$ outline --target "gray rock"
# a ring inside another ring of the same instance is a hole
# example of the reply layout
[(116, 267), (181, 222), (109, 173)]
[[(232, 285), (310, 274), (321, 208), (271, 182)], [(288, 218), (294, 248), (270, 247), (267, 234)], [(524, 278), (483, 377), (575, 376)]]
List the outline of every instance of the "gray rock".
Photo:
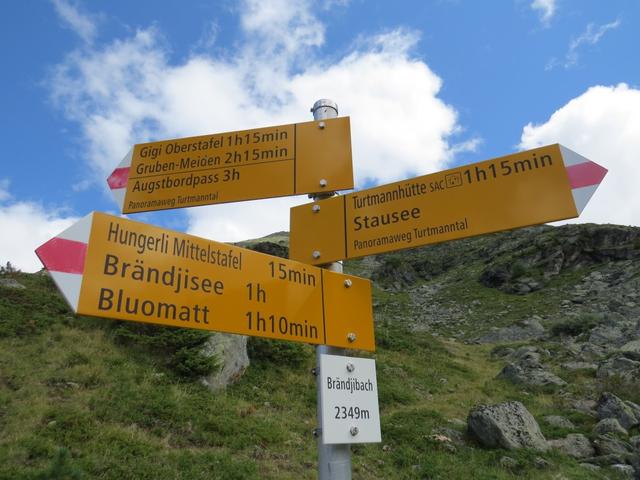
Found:
[(539, 469), (545, 469), (550, 468), (553, 464), (549, 461), (541, 457), (536, 457), (534, 460), (534, 466)]
[(603, 468), (598, 465), (593, 464), (589, 463), (580, 463), (579, 466), (591, 471), (597, 471), (602, 470), (600, 469)]
[(491, 448), (504, 448), (509, 449), (530, 448), (543, 451), (548, 449), (547, 443), (536, 421), (522, 403), (513, 401), (492, 405), (482, 405), (475, 408), (470, 412), (467, 422), (470, 433), (476, 437), (482, 445)]
[(591, 416), (596, 417), (597, 415), (596, 409), (597, 407), (597, 402), (593, 400), (585, 399), (580, 399), (573, 402), (572, 405), (573, 409), (581, 413)]
[(635, 340), (628, 342), (621, 347), (620, 346), (620, 351), (623, 352), (630, 352), (635, 354), (640, 355), (640, 339), (636, 340)]
[(615, 347), (623, 345), (627, 339), (625, 334), (621, 328), (617, 326), (605, 325), (599, 325), (592, 330), (589, 338), (589, 342), (597, 345), (606, 346), (613, 346)]
[(508, 363), (498, 375), (497, 378), (505, 379), (515, 384), (522, 384), (530, 386), (565, 386), (566, 382), (554, 374), (545, 370), (541, 367), (528, 368), (512, 363)]
[(219, 366), (218, 370), (212, 374), (201, 379), (202, 383), (213, 392), (222, 390), (242, 376), (249, 365), (249, 358), (247, 352), (247, 338), (246, 336), (215, 333), (208, 339), (203, 348), (202, 353), (208, 356), (214, 356)]
[(514, 361), (531, 363), (533, 365), (540, 365), (541, 355), (539, 350), (536, 346), (526, 345), (528, 346), (523, 346), (513, 351), (509, 356), (510, 359)]
[(633, 479), (636, 478), (635, 475), (635, 470), (631, 465), (621, 464), (615, 464), (610, 466), (610, 468), (615, 471), (621, 475), (625, 478)]
[(513, 470), (517, 468), (518, 464), (517, 460), (513, 459), (512, 457), (504, 456), (500, 458), (499, 463), (501, 467), (507, 470)]
[(624, 456), (632, 451), (632, 446), (628, 443), (608, 435), (600, 435), (593, 441), (593, 445), (598, 455), (602, 456), (607, 455), (617, 455)]
[(609, 348), (605, 346), (601, 346), (586, 342), (580, 345), (581, 346), (577, 356), (580, 361), (585, 362), (590, 362), (595, 360), (599, 360), (603, 358), (607, 355)]
[(632, 383), (640, 380), (640, 361), (634, 360), (626, 357), (624, 353), (610, 358), (600, 364), (596, 374), (597, 378), (619, 377), (623, 382)]
[(8, 288), (23, 289), (27, 288), (25, 286), (21, 284), (16, 280), (12, 278), (0, 278), (0, 286), (3, 287)]
[(560, 365), (562, 366), (560, 367), (571, 372), (583, 370), (581, 371), (591, 371), (595, 372), (598, 368), (597, 364), (589, 362), (567, 362)]
[(582, 434), (570, 434), (563, 439), (548, 440), (548, 444), (553, 448), (555, 448), (561, 451), (567, 455), (577, 459), (582, 459), (594, 456), (595, 454), (595, 449), (594, 449), (586, 436)]
[(543, 417), (543, 418), (546, 423), (551, 426), (558, 428), (575, 429), (575, 425), (568, 419), (564, 417), (556, 415), (551, 415)]
[(615, 464), (620, 464), (626, 462), (626, 455), (613, 454), (609, 454), (605, 455), (591, 457), (584, 459), (583, 458), (583, 462), (597, 465), (602, 466), (609, 466)]
[(541, 338), (546, 331), (538, 319), (534, 317), (523, 321), (511, 326), (494, 330), (489, 332), (477, 339), (477, 342), (482, 344), (489, 343), (508, 342), (532, 340)]
[(603, 393), (598, 402), (597, 408), (598, 418), (600, 419), (613, 418), (617, 419), (621, 426), (627, 430), (638, 424), (638, 420), (636, 416), (634, 408), (612, 393), (607, 392)]
[(631, 437), (630, 436), (629, 441), (630, 445), (637, 451), (640, 451), (640, 435), (636, 435)]
[(617, 419), (613, 418), (607, 418), (601, 420), (596, 424), (592, 430), (594, 434), (600, 435), (604, 435), (608, 433), (614, 433), (624, 435), (628, 435), (628, 432), (622, 427)]

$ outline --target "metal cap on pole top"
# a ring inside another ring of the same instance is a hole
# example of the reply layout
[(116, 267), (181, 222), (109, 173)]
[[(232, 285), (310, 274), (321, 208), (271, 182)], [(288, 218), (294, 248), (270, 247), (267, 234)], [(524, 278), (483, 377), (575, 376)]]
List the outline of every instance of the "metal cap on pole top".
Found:
[(312, 112), (315, 120), (321, 120), (330, 118), (334, 118), (338, 116), (338, 108), (337, 104), (333, 101), (329, 99), (321, 99), (316, 101), (310, 111)]
[[(351, 480), (352, 476), (351, 469), (351, 453), (349, 444), (324, 444), (322, 430), (318, 428), (318, 464), (319, 480)], [(344, 355), (344, 350), (322, 345), (316, 347), (317, 399), (317, 415), (318, 425), (322, 426), (322, 390), (320, 370), (320, 359), (322, 354)], [(330, 99), (321, 99), (315, 102), (311, 110), (316, 121), (338, 117), (338, 105)], [(322, 266), (329, 270), (342, 273), (342, 263), (335, 262)], [(323, 192), (312, 197), (315, 202), (333, 196), (336, 192)]]

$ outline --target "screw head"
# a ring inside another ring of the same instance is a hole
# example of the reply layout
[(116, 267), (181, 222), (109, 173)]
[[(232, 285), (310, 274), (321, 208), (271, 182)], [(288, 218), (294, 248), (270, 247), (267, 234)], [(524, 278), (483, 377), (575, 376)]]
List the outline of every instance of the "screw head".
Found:
[(352, 426), (350, 429), (350, 433), (353, 437), (354, 436), (358, 435), (359, 431), (359, 430), (357, 426)]
[(344, 282), (344, 286), (347, 288), (349, 288), (351, 287), (353, 283), (351, 279), (346, 279)]
[(319, 186), (323, 188), (327, 186), (328, 183), (326, 179), (321, 179), (319, 182)]
[(315, 203), (312, 207), (312, 211), (313, 213), (317, 213), (319, 212), (321, 208), (320, 205), (316, 204)]
[(353, 372), (355, 369), (355, 365), (353, 363), (349, 362), (346, 364), (346, 368), (348, 372)]
[(320, 121), (318, 125), (320, 129), (324, 129), (325, 127), (326, 126), (324, 121)]
[(349, 332), (347, 336), (347, 340), (351, 343), (353, 343), (356, 339), (356, 334), (352, 332)]
[(320, 251), (316, 251), (318, 250), (312, 252), (312, 257), (315, 259), (319, 259), (321, 255)]

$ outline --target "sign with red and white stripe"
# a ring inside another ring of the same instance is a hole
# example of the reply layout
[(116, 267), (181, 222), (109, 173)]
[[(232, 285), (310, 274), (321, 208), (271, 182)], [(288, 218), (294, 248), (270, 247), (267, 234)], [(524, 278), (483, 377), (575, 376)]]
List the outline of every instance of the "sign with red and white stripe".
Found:
[(353, 185), (349, 116), (338, 118), (176, 139), (166, 140), (135, 145), (123, 159), (106, 181), (123, 213), (152, 211), (328, 191), (351, 189)]
[(555, 144), (415, 178), (352, 193), (291, 209), (290, 258), (310, 264), (322, 264), (338, 260), (365, 256), (570, 218), (578, 217), (607, 173), (606, 169), (565, 147)]
[(246, 335), (355, 349), (375, 350), (370, 284), (368, 280), (323, 269), (293, 261), (137, 222), (124, 218), (93, 212), (37, 249), (37, 254), (74, 312), (84, 315)]
[(47, 270), (70, 307), (73, 311), (77, 312), (87, 251), (91, 229), (93, 214), (89, 214), (61, 233), (38, 248), (35, 252), (44, 266)]

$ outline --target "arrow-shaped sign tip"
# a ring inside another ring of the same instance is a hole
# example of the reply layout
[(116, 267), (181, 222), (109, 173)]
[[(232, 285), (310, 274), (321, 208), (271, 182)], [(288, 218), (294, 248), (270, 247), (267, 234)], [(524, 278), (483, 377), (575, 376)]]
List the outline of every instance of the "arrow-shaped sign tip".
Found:
[(84, 266), (86, 254), (87, 244), (73, 240), (58, 237), (54, 237), (36, 249), (35, 253), (48, 271), (53, 272), (60, 272), (74, 274), (82, 274), (84, 270)]
[(123, 207), (132, 159), (133, 151), (133, 147), (122, 160), (119, 165), (110, 175), (107, 179), (108, 185), (113, 195), (121, 210)]
[(92, 214), (89, 214), (66, 230), (37, 248), (35, 252), (38, 257), (62, 293), (72, 310), (76, 311), (78, 302), (84, 269), (92, 218)]
[(128, 180), (130, 167), (125, 167), (123, 168), (117, 167), (106, 180), (111, 190), (125, 188)]
[(582, 214), (581, 213), (600, 184), (606, 175), (608, 170), (600, 165), (563, 146), (560, 146), (574, 200), (578, 214)]

